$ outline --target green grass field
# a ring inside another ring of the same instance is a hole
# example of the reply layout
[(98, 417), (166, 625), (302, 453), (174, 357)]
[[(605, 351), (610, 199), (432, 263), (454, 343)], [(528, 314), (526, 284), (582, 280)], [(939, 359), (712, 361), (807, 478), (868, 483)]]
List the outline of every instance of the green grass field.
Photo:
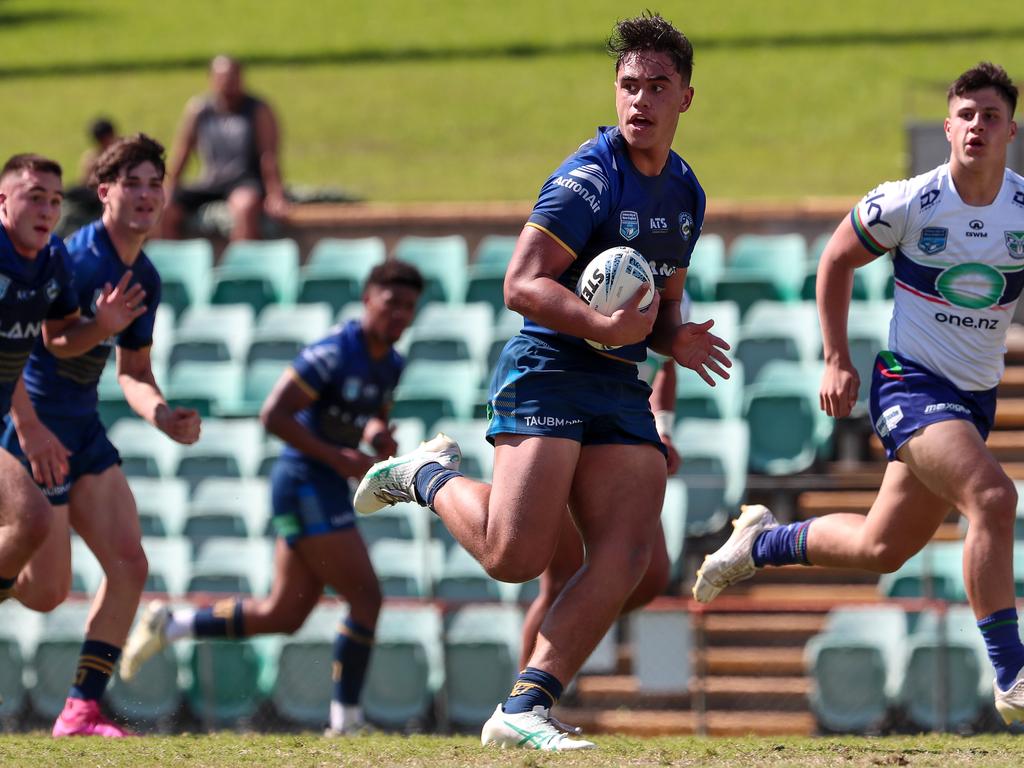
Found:
[(40, 734), (0, 738), (0, 761), (5, 766), (96, 767), (175, 766), (345, 766), (349, 768), (380, 768), (384, 766), (475, 766), (501, 766), (505, 768), (532, 768), (538, 766), (700, 766), (704, 768), (755, 768), (780, 766), (866, 768), (877, 766), (939, 767), (974, 766), (1018, 768), (1024, 758), (1024, 740), (1007, 735), (970, 737), (932, 736), (887, 738), (740, 738), (732, 739), (599, 737), (600, 750), (581, 753), (551, 754), (522, 751), (503, 752), (482, 748), (476, 738), (378, 736), (345, 740), (328, 740), (310, 735), (259, 736), (247, 735), (184, 736), (137, 739), (116, 742), (100, 739), (72, 739), (57, 741)]
[[(140, 4), (126, 0), (5, 0), (0, 5), (0, 97), (5, 113), (0, 125), (0, 154), (33, 149), (54, 155), (72, 169), (85, 146), (84, 125), (98, 113), (111, 114), (124, 131), (142, 129), (168, 141), (186, 98), (205, 87), (204, 62), (216, 51), (230, 51), (250, 61), (250, 86), (276, 103), (284, 119), (286, 175), (292, 182), (341, 186), (377, 201), (532, 199), (544, 177), (598, 125), (614, 121), (611, 66), (601, 48), (614, 20), (653, 4), (615, 0), (569, 0), (555, 5), (539, 0), (500, 4), (455, 0), (443, 3), (384, 0), (370, 4), (325, 0), (303, 2), (231, 0)], [(945, 83), (982, 58), (994, 59), (1024, 79), (1024, 5), (977, 0), (969, 8), (923, 0), (820, 3), (813, 0), (734, 0), (730, 3), (660, 4), (664, 13), (692, 36), (696, 48), (695, 105), (682, 121), (677, 148), (692, 163), (712, 198), (793, 198), (814, 195), (859, 195), (879, 181), (904, 174), (903, 124), (908, 117), (942, 117)]]

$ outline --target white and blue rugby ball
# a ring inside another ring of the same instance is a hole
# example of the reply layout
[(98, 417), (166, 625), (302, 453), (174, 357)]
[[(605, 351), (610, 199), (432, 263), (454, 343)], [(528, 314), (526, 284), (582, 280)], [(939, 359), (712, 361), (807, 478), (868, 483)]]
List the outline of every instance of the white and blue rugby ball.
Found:
[[(638, 251), (626, 246), (618, 246), (606, 250), (595, 256), (583, 271), (577, 283), (575, 293), (597, 312), (609, 317), (627, 302), (642, 285), (648, 285), (648, 291), (638, 308), (645, 311), (653, 301), (655, 287), (653, 274), (647, 261)], [(598, 349), (609, 350), (618, 348), (587, 339), (587, 343)]]

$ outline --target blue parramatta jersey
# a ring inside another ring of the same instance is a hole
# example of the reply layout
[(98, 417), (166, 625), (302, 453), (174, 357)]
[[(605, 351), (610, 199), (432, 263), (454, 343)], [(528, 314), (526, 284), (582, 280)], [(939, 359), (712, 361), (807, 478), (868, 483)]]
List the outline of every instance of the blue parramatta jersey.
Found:
[[(394, 391), (404, 366), (404, 359), (393, 349), (378, 360), (371, 359), (360, 322), (353, 320), (332, 330), (332, 334), (305, 348), (292, 363), (293, 376), (303, 390), (315, 398), (314, 402), (295, 416), (298, 421), (322, 440), (339, 447), (355, 448), (359, 445), (364, 428), (370, 418), (381, 414), (390, 406)], [(293, 447), (287, 444), (281, 455), (288, 460), (314, 461)]]
[[(659, 291), (676, 270), (688, 267), (693, 249), (702, 227), (705, 210), (705, 194), (693, 172), (679, 156), (671, 151), (664, 170), (656, 177), (645, 176), (637, 171), (628, 157), (626, 143), (617, 127), (601, 127), (595, 136), (568, 158), (545, 183), (527, 224), (550, 234), (574, 257), (574, 261), (560, 277), (558, 282), (573, 291), (580, 275), (593, 256), (613, 246), (629, 246), (648, 259)], [(552, 346), (597, 354), (583, 339), (550, 330), (526, 319), (523, 333), (542, 337)], [(646, 359), (645, 343), (637, 343), (602, 353), (638, 364)]]
[(78, 307), (72, 280), (67, 263), (67, 251), (59, 238), (51, 237), (49, 244), (33, 259), (26, 259), (17, 253), (4, 228), (0, 225), (0, 417), (8, 413), (14, 388), (37, 341), (41, 344), (42, 324), (45, 319), (60, 319), (74, 314)]
[(76, 305), (85, 317), (93, 317), (95, 310), (95, 303), (105, 284), (115, 286), (127, 270), (132, 270), (132, 284), (141, 284), (146, 293), (144, 301), (148, 310), (114, 338), (109, 339), (80, 356), (72, 358), (57, 358), (50, 353), (41, 342), (37, 343), (26, 367), (24, 376), (27, 389), (37, 412), (64, 417), (86, 416), (95, 412), (98, 404), (98, 383), (114, 344), (133, 351), (152, 345), (155, 315), (160, 299), (160, 278), (155, 268), (143, 252), (129, 268), (121, 261), (101, 221), (96, 221), (75, 232), (67, 241), (70, 268), (74, 276)]

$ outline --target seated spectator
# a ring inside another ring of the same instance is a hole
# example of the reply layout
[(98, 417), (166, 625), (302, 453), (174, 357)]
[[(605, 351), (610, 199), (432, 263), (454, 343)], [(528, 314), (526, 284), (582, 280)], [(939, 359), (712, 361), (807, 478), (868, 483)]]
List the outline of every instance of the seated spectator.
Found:
[[(168, 173), (168, 204), (163, 221), (163, 237), (180, 238), (186, 217), (193, 214), (203, 205), (215, 201), (226, 201), (232, 218), (231, 240), (259, 239), (261, 214), (280, 218), (288, 208), (284, 196), (278, 157), (278, 125), (272, 107), (244, 90), (240, 62), (228, 56), (220, 55), (212, 60), (210, 68), (210, 93), (191, 100), (186, 107), (182, 122), (173, 144)], [(193, 151), (198, 153), (202, 167), (200, 179), (196, 184), (181, 185), (181, 176)]]
[(91, 186), (91, 177), (94, 164), (100, 155), (119, 137), (114, 125), (108, 117), (98, 117), (91, 122), (88, 127), (88, 132), (94, 144), (82, 154), (79, 164), (79, 184), (82, 188)]

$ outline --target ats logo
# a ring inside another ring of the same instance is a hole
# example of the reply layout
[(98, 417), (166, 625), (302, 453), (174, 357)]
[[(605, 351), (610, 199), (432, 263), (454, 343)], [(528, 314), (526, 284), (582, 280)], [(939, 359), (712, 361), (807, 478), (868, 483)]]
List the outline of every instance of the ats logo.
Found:
[(667, 219), (663, 217), (652, 217), (650, 220), (650, 229), (652, 233), (667, 233), (669, 230)]

